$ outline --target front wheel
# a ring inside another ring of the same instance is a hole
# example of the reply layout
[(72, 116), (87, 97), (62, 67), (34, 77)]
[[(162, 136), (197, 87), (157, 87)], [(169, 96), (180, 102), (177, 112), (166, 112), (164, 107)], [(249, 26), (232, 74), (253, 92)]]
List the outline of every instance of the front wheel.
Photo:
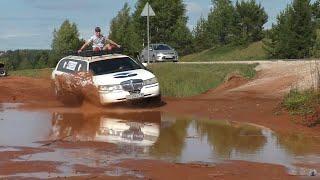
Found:
[(160, 104), (162, 101), (161, 95), (157, 95), (159, 96), (151, 97), (147, 99), (148, 103), (158, 105), (156, 104)]

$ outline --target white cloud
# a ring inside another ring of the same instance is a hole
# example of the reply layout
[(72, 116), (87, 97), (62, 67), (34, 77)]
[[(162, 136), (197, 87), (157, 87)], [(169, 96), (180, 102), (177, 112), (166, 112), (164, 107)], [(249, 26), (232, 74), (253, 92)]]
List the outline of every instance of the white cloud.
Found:
[(202, 7), (198, 4), (194, 2), (186, 2), (186, 8), (189, 13), (201, 13), (203, 11), (203, 7)]
[(2, 34), (0, 36), (1, 39), (5, 39), (20, 38), (24, 38), (35, 37), (40, 36), (40, 34), (28, 33), (22, 33), (16, 32), (18, 33), (14, 33)]

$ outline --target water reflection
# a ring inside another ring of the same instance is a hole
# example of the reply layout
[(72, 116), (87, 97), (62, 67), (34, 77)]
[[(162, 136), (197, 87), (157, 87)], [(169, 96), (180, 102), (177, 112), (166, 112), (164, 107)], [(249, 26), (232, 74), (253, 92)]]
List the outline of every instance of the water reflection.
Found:
[[(284, 136), (278, 135), (269, 130), (246, 124), (241, 124), (231, 123), (227, 121), (204, 121), (185, 118), (179, 118), (159, 112), (145, 112), (143, 113), (121, 114), (106, 114), (91, 116), (85, 116), (81, 114), (54, 114), (52, 120), (52, 126), (51, 139), (58, 139), (68, 137), (75, 141), (98, 141), (112, 143), (119, 145), (119, 153), (130, 154), (136, 157), (140, 156), (161, 159), (167, 159), (172, 161), (181, 162), (199, 161), (204, 162), (219, 162), (223, 160), (242, 160), (286, 165), (297, 162), (295, 156), (303, 156), (315, 155), (312, 148), (319, 139), (312, 140), (299, 136), (297, 141), (297, 136)], [(306, 146), (300, 144), (307, 144)]]
[[(178, 162), (194, 162), (192, 161), (215, 163), (227, 160), (241, 160), (255, 162), (278, 164), (289, 167), (294, 164), (307, 162), (320, 163), (319, 153), (316, 148), (319, 143), (319, 138), (311, 138), (296, 134), (291, 136), (278, 134), (266, 129), (262, 129), (252, 125), (231, 123), (227, 121), (202, 120), (178, 117), (169, 115), (161, 112), (152, 112), (117, 114), (97, 114), (88, 116), (83, 114), (34, 112), (20, 111), (10, 108), (4, 108), (0, 115), (3, 120), (0, 120), (0, 146), (40, 146), (32, 142), (40, 141), (60, 139), (67, 141), (96, 141), (116, 144), (118, 148), (116, 154), (120, 159), (124, 157), (129, 158), (140, 158), (163, 159)], [(104, 157), (107, 153), (103, 151), (96, 152), (92, 151)], [(38, 160), (47, 160), (48, 155), (42, 155)], [(63, 155), (68, 156), (68, 153), (56, 153), (55, 157)], [(56, 151), (66, 151), (61, 148)], [(63, 157), (62, 159), (73, 158), (71, 157)], [(93, 156), (94, 161), (97, 156)]]
[(236, 124), (232, 125), (225, 121), (198, 121), (196, 124), (196, 128), (198, 132), (201, 137), (207, 137), (208, 141), (214, 148), (214, 152), (220, 156), (226, 157), (230, 157), (231, 153), (237, 151), (243, 153), (254, 153), (262, 148), (266, 142), (266, 137), (262, 135), (262, 130), (256, 127), (247, 125), (238, 125)]
[(160, 127), (161, 121), (161, 116), (160, 112), (154, 112), (150, 113), (128, 114), (119, 117), (119, 115), (105, 115), (85, 116), (81, 114), (62, 114), (54, 113), (52, 120), (52, 127), (51, 139), (59, 139), (67, 137), (71, 137), (71, 139), (81, 141), (97, 141), (113, 143), (129, 143), (141, 146), (150, 146), (154, 144), (157, 140), (159, 136)]

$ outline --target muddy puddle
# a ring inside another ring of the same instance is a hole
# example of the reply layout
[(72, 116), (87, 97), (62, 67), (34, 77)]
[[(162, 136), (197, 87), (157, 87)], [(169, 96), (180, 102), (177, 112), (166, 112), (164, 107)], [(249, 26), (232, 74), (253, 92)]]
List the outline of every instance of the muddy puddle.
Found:
[[(0, 153), (22, 151), (23, 148), (38, 148), (39, 152), (24, 154), (9, 160), (13, 162), (55, 162), (60, 163), (54, 172), (7, 173), (0, 171), (1, 177), (34, 177), (43, 178), (60, 176), (73, 176), (90, 174), (90, 172), (78, 171), (76, 167), (83, 166), (89, 168), (105, 168), (98, 173), (114, 176), (127, 175), (143, 178), (143, 175), (129, 170), (110, 166), (127, 159), (149, 159), (162, 160), (177, 163), (197, 163), (214, 165), (220, 163), (225, 163), (229, 160), (237, 160), (284, 165), (292, 175), (308, 175), (314, 164), (320, 164), (320, 154), (317, 150), (320, 143), (320, 138), (306, 137), (299, 133), (291, 135), (281, 135), (266, 128), (248, 124), (241, 124), (225, 121), (206, 120), (184, 117), (174, 116), (160, 112), (146, 112), (122, 114), (101, 114), (89, 115), (78, 113), (67, 113), (35, 111), (25, 111), (16, 108), (17, 104), (2, 104), (0, 110)], [(0, 159), (0, 166), (5, 162)], [(43, 147), (46, 151), (40, 151)], [(309, 168), (303, 168), (302, 164)]]

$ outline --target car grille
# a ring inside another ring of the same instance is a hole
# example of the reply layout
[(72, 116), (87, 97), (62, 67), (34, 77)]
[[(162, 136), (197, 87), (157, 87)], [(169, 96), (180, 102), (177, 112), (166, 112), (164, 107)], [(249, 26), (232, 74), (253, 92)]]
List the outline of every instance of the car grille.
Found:
[(122, 86), (123, 90), (130, 92), (140, 92), (143, 87), (143, 80), (141, 79), (131, 79), (133, 80), (124, 81), (119, 84)]

